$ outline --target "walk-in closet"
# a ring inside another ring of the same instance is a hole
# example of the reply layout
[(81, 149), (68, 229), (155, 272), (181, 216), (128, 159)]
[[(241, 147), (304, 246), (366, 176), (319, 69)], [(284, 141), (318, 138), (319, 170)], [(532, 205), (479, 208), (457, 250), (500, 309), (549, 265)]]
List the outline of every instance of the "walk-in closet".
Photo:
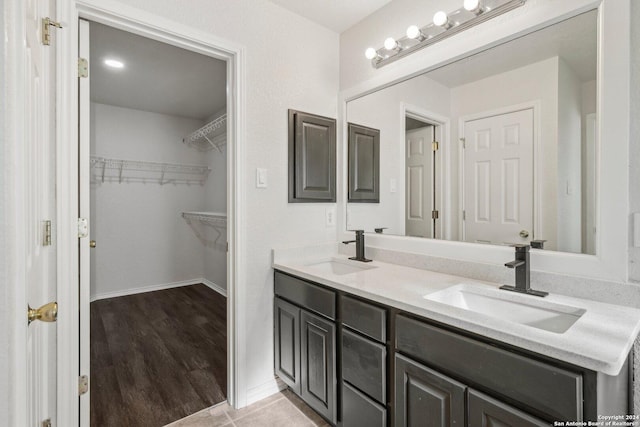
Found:
[(90, 158), (91, 314), (90, 318), (91, 426), (162, 426), (227, 399), (227, 166), (226, 62), (91, 21), (89, 25), (90, 43), (89, 73), (91, 154)]

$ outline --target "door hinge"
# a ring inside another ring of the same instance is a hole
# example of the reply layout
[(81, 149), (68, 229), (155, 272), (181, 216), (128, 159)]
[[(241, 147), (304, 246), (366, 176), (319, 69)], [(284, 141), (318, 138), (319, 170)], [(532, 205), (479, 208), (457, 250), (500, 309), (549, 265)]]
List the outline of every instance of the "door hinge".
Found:
[(42, 241), (43, 246), (50, 246), (52, 243), (52, 224), (51, 220), (46, 220), (44, 221), (43, 222), (43, 243)]
[(52, 427), (52, 422), (50, 418), (47, 419), (42, 421), (41, 426), (44, 427)]
[(87, 375), (83, 375), (78, 378), (78, 395), (80, 396), (88, 392), (89, 388), (89, 382), (88, 377)]
[(464, 209), (462, 212), (462, 219), (465, 220), (466, 220), (466, 212)]
[(85, 218), (78, 218), (78, 238), (84, 238), (88, 236), (88, 220)]
[(229, 252), (229, 244), (230, 243), (226, 242), (226, 252)]
[(466, 149), (466, 138), (462, 137), (464, 138), (460, 138), (460, 142), (462, 143), (462, 148), (465, 149)]
[(438, 219), (439, 215), (439, 211), (437, 210), (433, 210), (431, 214), (433, 220)]
[(54, 21), (47, 17), (42, 19), (42, 44), (48, 46), (51, 42), (51, 33), (50, 28), (53, 27), (58, 28), (62, 28), (62, 25), (58, 22)]
[(88, 63), (87, 59), (83, 58), (78, 58), (78, 77), (81, 78), (87, 78), (89, 72), (88, 67)]
[(439, 147), (439, 143), (437, 141), (433, 141), (432, 144), (432, 151), (438, 151)]

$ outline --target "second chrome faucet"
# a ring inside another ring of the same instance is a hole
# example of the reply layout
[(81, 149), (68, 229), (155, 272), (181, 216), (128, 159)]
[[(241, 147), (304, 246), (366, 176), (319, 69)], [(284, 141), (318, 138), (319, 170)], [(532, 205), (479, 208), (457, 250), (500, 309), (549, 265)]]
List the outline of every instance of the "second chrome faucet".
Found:
[(373, 260), (365, 258), (365, 247), (364, 234), (364, 230), (355, 230), (355, 240), (350, 240), (341, 242), (344, 244), (355, 243), (356, 245), (356, 257), (351, 257), (348, 259), (364, 262), (370, 262)]

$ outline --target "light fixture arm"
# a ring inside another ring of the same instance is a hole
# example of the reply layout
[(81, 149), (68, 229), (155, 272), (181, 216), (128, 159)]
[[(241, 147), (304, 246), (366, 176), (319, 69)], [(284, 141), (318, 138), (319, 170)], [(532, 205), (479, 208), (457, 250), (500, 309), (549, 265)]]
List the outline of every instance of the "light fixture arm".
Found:
[[(376, 49), (376, 57), (366, 57), (371, 60), (373, 68), (379, 68), (384, 66), (437, 42), (517, 8), (525, 4), (526, 0), (479, 0), (473, 8), (465, 1), (465, 6), (447, 15), (443, 12), (438, 12), (439, 16), (436, 20), (439, 25), (432, 23), (417, 29), (419, 33), (415, 34), (415, 27), (407, 30), (408, 35), (397, 40), (394, 49), (386, 49), (387, 55), (380, 55), (379, 51), (386, 48)], [(451, 20), (449, 16), (456, 16), (455, 22)], [(416, 37), (409, 37), (410, 33)], [(442, 14), (446, 19), (442, 20)]]

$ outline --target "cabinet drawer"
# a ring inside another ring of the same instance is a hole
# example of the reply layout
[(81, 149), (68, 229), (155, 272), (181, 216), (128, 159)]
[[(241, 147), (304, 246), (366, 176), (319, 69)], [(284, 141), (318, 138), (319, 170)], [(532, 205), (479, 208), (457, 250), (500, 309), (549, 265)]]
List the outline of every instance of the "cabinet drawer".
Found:
[(275, 294), (292, 302), (299, 305), (304, 308), (326, 316), (335, 320), (335, 293), (331, 291), (315, 285), (295, 277), (284, 274), (276, 270), (274, 285)]
[(386, 389), (385, 385), (386, 373), (386, 347), (360, 336), (343, 328), (342, 335), (342, 378), (347, 381), (359, 389), (379, 402), (384, 403), (386, 400)]
[(346, 427), (383, 427), (387, 425), (387, 416), (386, 409), (346, 383), (343, 383), (342, 394), (343, 410), (342, 425)]
[(357, 331), (378, 341), (384, 343), (386, 339), (386, 310), (344, 295), (341, 299), (341, 305), (342, 323)]
[(583, 417), (583, 382), (580, 374), (531, 359), (436, 327), (423, 322), (399, 315), (396, 322), (396, 349), (444, 372), (464, 379), (467, 383), (478, 384), (546, 414), (549, 419), (582, 421)]

